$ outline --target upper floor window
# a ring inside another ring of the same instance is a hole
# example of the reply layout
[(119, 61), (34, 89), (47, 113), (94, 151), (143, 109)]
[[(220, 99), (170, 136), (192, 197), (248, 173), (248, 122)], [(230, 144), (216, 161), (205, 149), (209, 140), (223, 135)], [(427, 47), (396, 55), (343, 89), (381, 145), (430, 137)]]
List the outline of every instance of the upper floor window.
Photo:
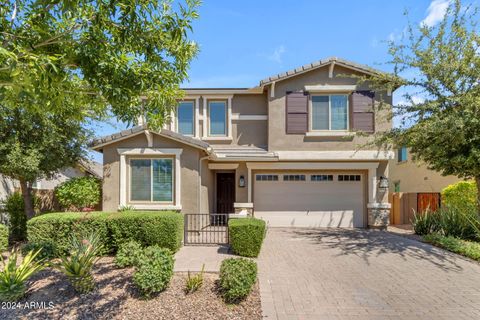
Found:
[(311, 130), (347, 130), (349, 121), (348, 116), (348, 95), (312, 95), (311, 107), (312, 109), (311, 116)]
[(226, 136), (226, 132), (227, 126), (226, 127), (227, 115), (227, 108), (226, 101), (209, 101), (208, 105), (209, 119), (209, 136)]
[(407, 161), (407, 149), (406, 147), (402, 147), (398, 149), (398, 162), (403, 162)]
[(185, 101), (179, 103), (177, 110), (177, 123), (178, 133), (186, 135), (194, 135), (194, 101)]

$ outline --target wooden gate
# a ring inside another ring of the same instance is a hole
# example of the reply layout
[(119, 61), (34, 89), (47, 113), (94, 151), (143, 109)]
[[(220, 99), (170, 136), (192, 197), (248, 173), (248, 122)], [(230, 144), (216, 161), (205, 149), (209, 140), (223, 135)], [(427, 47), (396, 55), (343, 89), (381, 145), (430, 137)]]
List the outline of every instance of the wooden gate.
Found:
[(417, 211), (418, 213), (422, 213), (426, 211), (426, 210), (435, 211), (440, 207), (440, 193), (418, 193), (417, 196)]
[(390, 224), (395, 225), (406, 224), (410, 224), (415, 213), (423, 213), (428, 208), (434, 211), (440, 207), (441, 201), (440, 193), (410, 193), (396, 192), (389, 194), (389, 202), (391, 203)]

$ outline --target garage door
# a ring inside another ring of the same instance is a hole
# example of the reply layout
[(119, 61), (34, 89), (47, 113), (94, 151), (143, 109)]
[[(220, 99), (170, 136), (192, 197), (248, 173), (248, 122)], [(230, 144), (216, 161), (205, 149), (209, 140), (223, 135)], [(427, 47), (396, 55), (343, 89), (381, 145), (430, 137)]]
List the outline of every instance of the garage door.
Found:
[(255, 216), (266, 220), (270, 226), (285, 227), (291, 226), (306, 227), (365, 227), (364, 208), (364, 175), (360, 173), (342, 172), (337, 173), (323, 172), (300, 173), (284, 172), (254, 173), (254, 200)]

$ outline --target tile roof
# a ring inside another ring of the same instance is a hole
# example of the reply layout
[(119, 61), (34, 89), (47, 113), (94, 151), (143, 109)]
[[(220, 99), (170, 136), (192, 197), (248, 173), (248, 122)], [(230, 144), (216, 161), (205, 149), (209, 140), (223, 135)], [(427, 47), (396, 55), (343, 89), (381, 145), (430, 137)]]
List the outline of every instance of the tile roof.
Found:
[(302, 66), (286, 72), (280, 73), (276, 75), (271, 76), (260, 81), (260, 86), (264, 86), (276, 81), (279, 81), (303, 73), (325, 66), (331, 64), (333, 61), (334, 63), (348, 68), (352, 68), (368, 74), (381, 74), (385, 72), (370, 67), (365, 65), (360, 64), (336, 57), (329, 57), (329, 58), (316, 61)]

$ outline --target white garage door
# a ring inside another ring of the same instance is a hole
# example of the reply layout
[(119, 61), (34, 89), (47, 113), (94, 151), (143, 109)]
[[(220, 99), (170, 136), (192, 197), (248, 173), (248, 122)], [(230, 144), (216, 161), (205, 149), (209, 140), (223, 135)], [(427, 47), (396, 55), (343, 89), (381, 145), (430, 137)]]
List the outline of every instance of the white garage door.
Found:
[(283, 227), (293, 226), (304, 227), (364, 227), (364, 175), (359, 173), (344, 173), (316, 172), (304, 173), (278, 172), (270, 173), (254, 173), (254, 200), (255, 216), (266, 220), (270, 226)]

